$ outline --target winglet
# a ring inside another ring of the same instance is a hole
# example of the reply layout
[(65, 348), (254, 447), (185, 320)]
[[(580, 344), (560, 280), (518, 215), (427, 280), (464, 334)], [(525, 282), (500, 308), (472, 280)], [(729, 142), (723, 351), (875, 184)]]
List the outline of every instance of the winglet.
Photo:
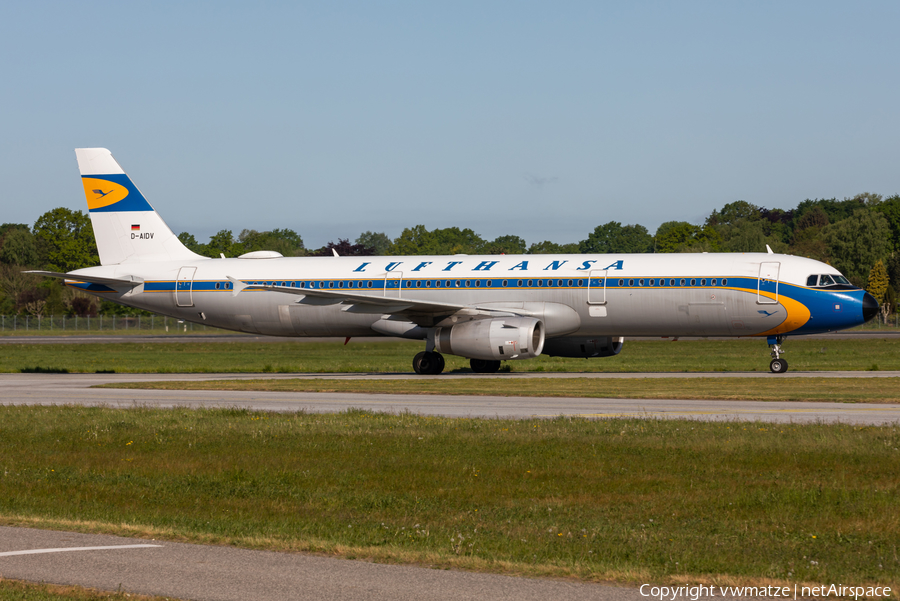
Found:
[(768, 244), (766, 244), (767, 253), (770, 254), (774, 254), (772, 250)]
[(235, 296), (249, 285), (235, 278), (226, 275), (227, 279), (232, 282), (234, 288), (231, 296)]
[(333, 248), (332, 249), (332, 250), (334, 257), (338, 257), (340, 256), (337, 251)]

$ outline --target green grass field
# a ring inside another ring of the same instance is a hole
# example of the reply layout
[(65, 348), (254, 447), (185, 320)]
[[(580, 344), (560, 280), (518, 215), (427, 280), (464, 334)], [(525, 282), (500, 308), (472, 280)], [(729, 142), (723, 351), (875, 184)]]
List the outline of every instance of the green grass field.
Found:
[[(288, 341), (267, 343), (214, 341), (195, 343), (153, 343), (141, 342), (70, 344), (0, 344), (0, 372), (18, 372), (37, 368), (75, 372), (109, 371), (134, 373), (303, 372), (319, 373), (342, 372), (411, 372), (412, 357), (425, 347), (422, 343), (353, 341), (348, 344)], [(692, 372), (767, 371), (770, 357), (764, 340), (701, 340), (685, 341), (628, 340), (618, 356), (586, 360), (542, 357), (533, 360), (505, 362), (512, 371), (581, 372), (597, 371), (620, 372)], [(875, 339), (859, 340), (789, 339), (785, 346), (791, 370), (900, 370), (900, 339)], [(446, 356), (446, 372), (468, 370), (468, 361), (460, 357)]]
[(47, 584), (30, 583), (0, 578), (0, 601), (101, 601), (105, 600), (120, 601), (178, 601), (171, 598), (139, 595), (134, 593), (114, 592), (106, 592), (74, 586), (62, 586)]
[(356, 411), (335, 415), (269, 414), (235, 410), (177, 410), (23, 407), (0, 407), (0, 523), (309, 552), (348, 557), (510, 573), (627, 582), (844, 582), (900, 585), (900, 479), (900, 428), (640, 420), (489, 420), (374, 414)]

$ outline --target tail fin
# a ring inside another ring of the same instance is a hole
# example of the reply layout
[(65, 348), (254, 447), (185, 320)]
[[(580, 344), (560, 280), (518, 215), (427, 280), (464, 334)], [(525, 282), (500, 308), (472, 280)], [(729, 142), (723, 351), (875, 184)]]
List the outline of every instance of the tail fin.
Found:
[(142, 195), (112, 156), (109, 150), (101, 148), (75, 149), (89, 211), (102, 265), (126, 263), (178, 260), (193, 260), (201, 257), (185, 247)]

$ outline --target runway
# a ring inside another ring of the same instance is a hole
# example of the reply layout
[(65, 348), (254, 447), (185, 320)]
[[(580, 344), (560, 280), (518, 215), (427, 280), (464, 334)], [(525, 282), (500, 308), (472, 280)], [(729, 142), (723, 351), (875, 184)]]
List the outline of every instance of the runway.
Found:
[[(653, 418), (681, 418), (714, 421), (731, 420), (754, 420), (783, 423), (838, 422), (853, 424), (878, 425), (900, 423), (900, 404), (653, 399), (649, 400), (507, 396), (428, 395), (292, 392), (142, 390), (89, 388), (96, 384), (120, 382), (237, 379), (333, 378), (338, 379), (420, 379), (433, 377), (410, 374), (0, 374), (1, 404), (109, 406), (114, 407), (237, 407), (265, 411), (341, 412), (351, 408), (394, 413), (406, 411), (424, 415), (496, 418), (547, 418), (561, 416), (600, 418), (630, 417)], [(802, 378), (815, 377), (838, 378), (899, 378), (900, 372), (790, 372), (781, 376), (765, 373), (593, 374), (498, 374), (490, 376), (469, 374), (445, 375), (441, 379), (488, 377), (509, 379), (513, 387), (515, 379), (542, 377), (625, 378), (691, 378), (704, 377), (721, 378), (725, 387), (729, 377), (772, 378)]]
[(277, 601), (288, 599), (299, 601), (462, 600), (481, 599), (493, 601), (543, 601), (549, 599), (622, 601), (641, 598), (634, 588), (546, 579), (536, 579), (398, 565), (378, 564), (319, 556), (189, 544), (23, 528), (0, 527), (0, 572), (3, 578), (60, 584), (72, 584), (105, 590), (147, 594), (199, 601)]

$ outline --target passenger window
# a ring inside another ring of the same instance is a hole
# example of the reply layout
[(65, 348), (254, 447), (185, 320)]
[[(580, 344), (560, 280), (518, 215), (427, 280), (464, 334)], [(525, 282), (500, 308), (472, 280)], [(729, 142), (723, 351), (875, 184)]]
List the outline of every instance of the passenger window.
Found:
[(634, 286), (634, 279), (629, 279), (628, 285), (631, 287), (632, 286)]
[(717, 284), (717, 278), (716, 280), (715, 278), (711, 280), (711, 284), (712, 286), (716, 286)]
[(707, 281), (705, 280), (707, 279), (701, 279), (701, 286), (706, 286)]
[(638, 283), (639, 286), (644, 286), (644, 280), (642, 279), (640, 279)]

